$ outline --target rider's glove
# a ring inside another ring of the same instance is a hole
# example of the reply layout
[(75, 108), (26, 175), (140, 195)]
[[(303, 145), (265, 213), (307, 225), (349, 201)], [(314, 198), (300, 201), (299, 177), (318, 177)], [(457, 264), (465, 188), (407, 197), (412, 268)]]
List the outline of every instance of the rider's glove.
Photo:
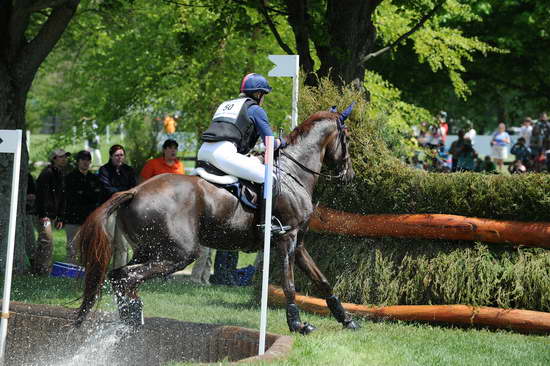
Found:
[(278, 138), (279, 143), (275, 150), (286, 147), (287, 145), (287, 143), (284, 138), (280, 137), (282, 138)]

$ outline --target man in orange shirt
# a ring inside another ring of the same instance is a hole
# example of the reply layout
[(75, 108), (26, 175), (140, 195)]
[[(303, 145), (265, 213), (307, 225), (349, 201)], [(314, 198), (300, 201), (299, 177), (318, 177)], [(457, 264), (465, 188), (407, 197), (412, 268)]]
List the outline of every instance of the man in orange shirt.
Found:
[(163, 155), (164, 156), (147, 161), (140, 174), (140, 183), (154, 176), (165, 173), (180, 174), (184, 175), (184, 164), (179, 160), (177, 158), (178, 143), (172, 139), (167, 139), (163, 145)]

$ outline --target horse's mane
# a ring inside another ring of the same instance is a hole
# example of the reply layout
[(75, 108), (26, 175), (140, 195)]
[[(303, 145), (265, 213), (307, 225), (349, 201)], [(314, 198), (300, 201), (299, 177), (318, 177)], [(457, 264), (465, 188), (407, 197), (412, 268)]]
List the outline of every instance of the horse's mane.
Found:
[(306, 120), (295, 128), (286, 138), (288, 144), (294, 144), (298, 142), (299, 138), (305, 135), (312, 129), (316, 122), (321, 120), (332, 119), (337, 119), (340, 114), (326, 111), (320, 111), (313, 114)]

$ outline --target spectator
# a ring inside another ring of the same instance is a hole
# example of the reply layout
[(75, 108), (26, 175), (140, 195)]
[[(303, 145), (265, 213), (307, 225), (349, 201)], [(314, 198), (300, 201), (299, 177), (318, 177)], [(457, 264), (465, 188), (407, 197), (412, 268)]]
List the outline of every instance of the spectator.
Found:
[(176, 130), (177, 124), (175, 120), (172, 116), (166, 115), (164, 119), (164, 129), (166, 134), (171, 135), (169, 134), (174, 134)]
[(457, 169), (458, 157), (464, 145), (465, 139), (465, 132), (462, 128), (458, 132), (458, 136), (457, 140), (453, 141), (449, 149), (449, 152), (452, 156), (452, 162), (451, 171), (453, 172), (457, 171)]
[(533, 126), (530, 144), (531, 150), (534, 156), (538, 156), (539, 154), (543, 152), (544, 141), (550, 138), (550, 122), (546, 112), (542, 112), (537, 123)]
[(443, 144), (443, 134), (442, 130), (440, 126), (430, 126), (428, 132), (426, 136), (426, 146), (433, 149), (438, 147), (442, 142)]
[(214, 265), (214, 273), (211, 278), (210, 282), (213, 284), (231, 286), (238, 286), (238, 276), (236, 270), (238, 262), (239, 253), (235, 251), (217, 250), (216, 253)]
[[(133, 168), (124, 163), (126, 153), (123, 146), (117, 144), (112, 146), (109, 151), (110, 158), (108, 163), (102, 166), (99, 170), (99, 176), (103, 191), (104, 200), (109, 199), (114, 193), (124, 191), (133, 188), (136, 184), (136, 176)], [(113, 233), (113, 268), (117, 268), (127, 264), (128, 254), (128, 244), (121, 231), (117, 226), (116, 219), (113, 215), (109, 226)]]
[(65, 227), (67, 241), (66, 245), (67, 251), (66, 263), (77, 264), (77, 249), (74, 245), (73, 240), (78, 230), (90, 213), (100, 205), (102, 196), (101, 184), (98, 176), (90, 172), (92, 157), (90, 152), (83, 150), (77, 153), (76, 158), (77, 168), (67, 175), (66, 180), (67, 191), (66, 196)]
[(532, 120), (531, 118), (527, 116), (524, 120), (520, 129), (520, 137), (523, 137), (525, 141), (525, 146), (528, 147), (531, 145), (531, 139), (533, 127), (532, 124)]
[(29, 260), (31, 271), (34, 267), (34, 256), (37, 242), (36, 239), (35, 229), (38, 233), (40, 230), (40, 226), (36, 211), (36, 183), (32, 175), (28, 174), (26, 203), (25, 212), (25, 251)]
[(44, 168), (37, 180), (36, 201), (36, 207), (37, 213), (40, 223), (40, 228), (38, 238), (38, 242), (32, 256), (32, 264), (31, 273), (45, 276), (49, 275), (52, 263), (53, 245), (53, 239), (52, 226), (59, 230), (63, 227), (65, 207), (65, 192), (64, 169), (67, 164), (67, 158), (70, 154), (61, 149), (56, 149), (50, 156), (51, 164)]
[(444, 145), (446, 143), (446, 139), (448, 132), (449, 126), (448, 128), (447, 117), (447, 113), (444, 111), (440, 111), (437, 117), (438, 126), (440, 127), (441, 131), (441, 141)]
[(515, 155), (515, 159), (518, 160), (522, 161), (523, 164), (528, 164), (528, 163), (532, 156), (531, 150), (529, 148), (526, 144), (526, 140), (524, 137), (520, 137), (516, 143), (512, 146), (511, 151), (512, 154)]
[(476, 153), (469, 139), (464, 139), (463, 147), (460, 150), (457, 157), (457, 171), (474, 171), (475, 167), (475, 163)]
[(469, 139), (471, 142), (472, 146), (475, 146), (475, 139), (477, 135), (477, 133), (475, 129), (473, 127), (473, 123), (470, 121), (469, 120), (466, 124), (466, 132), (464, 136), (464, 137)]
[(508, 146), (510, 143), (510, 136), (506, 131), (506, 127), (504, 123), (500, 123), (498, 126), (498, 130), (493, 134), (492, 139), (490, 143), (492, 148), (492, 156), (495, 162), (498, 167), (499, 171), (503, 171), (504, 160), (506, 160), (508, 156)]
[(494, 163), (489, 155), (486, 155), (484, 159), (481, 171), (483, 172), (490, 173), (497, 173), (495, 163)]
[(96, 120), (93, 120), (86, 142), (87, 143), (86, 150), (91, 151), (94, 157), (94, 160), (99, 164), (102, 160), (101, 152), (99, 148), (100, 140), (99, 131), (99, 127)]
[(178, 143), (172, 139), (167, 139), (163, 144), (163, 156), (147, 161), (140, 174), (140, 183), (154, 176), (165, 173), (184, 174), (184, 166), (181, 161), (177, 159)]
[(527, 172), (527, 168), (526, 167), (522, 162), (522, 161), (517, 159), (508, 167), (508, 172), (509, 170), (510, 174), (519, 174)]

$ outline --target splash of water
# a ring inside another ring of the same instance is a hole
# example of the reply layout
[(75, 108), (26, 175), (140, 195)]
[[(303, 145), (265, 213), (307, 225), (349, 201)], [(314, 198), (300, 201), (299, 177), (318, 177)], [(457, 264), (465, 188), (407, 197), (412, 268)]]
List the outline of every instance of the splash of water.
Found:
[(55, 355), (45, 355), (42, 357), (37, 357), (36, 362), (31, 366), (83, 366), (92, 365), (97, 366), (106, 365), (110, 366), (126, 364), (120, 357), (120, 342), (130, 332), (130, 328), (120, 323), (101, 323), (89, 329), (86, 336), (83, 341), (76, 349), (70, 346), (74, 341), (68, 333), (66, 345), (61, 344)]

